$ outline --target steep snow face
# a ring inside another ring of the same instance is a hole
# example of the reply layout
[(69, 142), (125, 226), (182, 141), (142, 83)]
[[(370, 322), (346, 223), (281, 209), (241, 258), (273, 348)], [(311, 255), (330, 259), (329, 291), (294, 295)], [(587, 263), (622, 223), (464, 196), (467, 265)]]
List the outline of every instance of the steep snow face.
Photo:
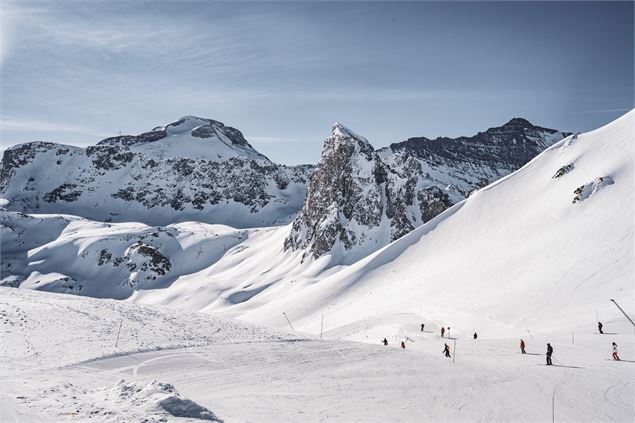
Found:
[(214, 120), (186, 117), (173, 123), (136, 136), (120, 136), (106, 139), (86, 149), (52, 143), (36, 142), (18, 145), (4, 151), (0, 175), (0, 196), (8, 201), (7, 209), (30, 213), (67, 213), (103, 221), (140, 221), (154, 226), (191, 220), (242, 227), (278, 225), (290, 222), (302, 206), (312, 166), (291, 167), (274, 164), (252, 148), (239, 131)]
[(320, 161), (312, 177), (304, 207), (293, 223), (291, 233), (285, 242), (285, 249), (302, 250), (314, 258), (328, 255), (332, 264), (350, 264), (406, 234), (466, 197), (475, 190), (517, 169), (543, 150), (566, 135), (558, 131), (534, 126), (526, 120), (516, 118), (499, 128), (492, 128), (471, 138), (428, 140), (424, 138), (412, 139), (375, 152), (366, 139), (340, 124), (334, 126), (331, 135), (325, 142)]
[(614, 122), (592, 132), (570, 136), (553, 146), (516, 172), (481, 190), (380, 251), (304, 290), (245, 314), (244, 318), (264, 322), (276, 320), (267, 317), (276, 310), (285, 310), (299, 330), (318, 332), (321, 313), (327, 314), (334, 327), (332, 335), (363, 339), (364, 331), (398, 315), (418, 317), (436, 326), (450, 326), (459, 333), (490, 330), (520, 332), (561, 328), (582, 328), (593, 331), (596, 308), (601, 320), (619, 318), (621, 313), (607, 300), (614, 297), (629, 314), (635, 312), (633, 292), (633, 172), (635, 111), (631, 111)]

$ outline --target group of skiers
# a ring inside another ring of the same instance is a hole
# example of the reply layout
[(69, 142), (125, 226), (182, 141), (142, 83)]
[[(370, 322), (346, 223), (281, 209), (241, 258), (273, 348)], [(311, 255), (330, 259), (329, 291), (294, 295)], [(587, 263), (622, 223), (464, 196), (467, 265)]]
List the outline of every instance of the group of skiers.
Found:
[[(552, 361), (553, 349), (550, 343), (547, 343), (546, 360), (546, 365), (553, 365)], [(620, 361), (618, 354), (618, 349), (617, 344), (613, 341), (612, 346), (613, 351), (612, 356), (614, 360)], [(445, 356), (449, 358), (451, 357), (449, 344), (444, 343), (444, 348), (442, 352)], [(521, 354), (527, 354), (525, 349), (526, 345), (524, 340), (520, 338), (520, 346)], [(440, 332), (442, 338), (445, 338), (446, 329), (442, 325)], [(602, 330), (603, 326), (601, 322), (598, 322), (598, 330), (600, 334), (605, 334)], [(405, 341), (401, 341), (400, 345), (401, 349), (406, 349)], [(384, 346), (388, 346), (388, 341), (385, 337), (382, 341)], [(421, 332), (424, 332), (425, 323), (421, 323)], [(450, 336), (450, 327), (448, 326), (447, 331), (448, 339)], [(473, 334), (473, 338), (476, 340), (478, 336), (476, 332)]]
[[(450, 348), (448, 344), (446, 342), (444, 345), (444, 349), (442, 352), (446, 357), (451, 358), (450, 352)], [(388, 342), (387, 338), (385, 338), (381, 341), (384, 346), (388, 346)], [(401, 349), (405, 349), (406, 348), (405, 341), (401, 341), (400, 346)]]

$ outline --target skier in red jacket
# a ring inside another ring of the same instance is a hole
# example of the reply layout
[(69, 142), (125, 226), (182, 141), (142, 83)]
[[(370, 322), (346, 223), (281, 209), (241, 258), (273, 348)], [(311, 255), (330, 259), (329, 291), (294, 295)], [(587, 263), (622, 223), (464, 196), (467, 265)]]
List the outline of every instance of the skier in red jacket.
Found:
[(405, 342), (403, 341), (401, 341), (401, 348), (404, 349), (406, 348)]
[(614, 360), (620, 361), (620, 359), (618, 355), (618, 350), (617, 345), (614, 341), (612, 344), (613, 350), (612, 356)]
[(444, 337), (445, 331), (445, 327), (442, 327), (441, 330), (441, 337)]
[(521, 353), (523, 354), (527, 353), (525, 351), (525, 343), (523, 339), (520, 340), (520, 345)]

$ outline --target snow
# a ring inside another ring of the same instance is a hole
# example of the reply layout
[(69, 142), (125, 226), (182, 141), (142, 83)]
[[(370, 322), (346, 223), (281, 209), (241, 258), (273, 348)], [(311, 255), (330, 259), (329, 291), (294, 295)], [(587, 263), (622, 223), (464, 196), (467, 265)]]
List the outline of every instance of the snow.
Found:
[[(462, 335), (451, 324), (456, 343), (440, 338), (434, 326), (421, 333), (419, 315), (397, 315), (377, 326), (370, 345), (281, 332), (209, 315), (192, 313), (111, 300), (101, 300), (20, 289), (0, 288), (0, 328), (2, 332), (0, 375), (0, 420), (10, 422), (69, 421), (118, 422), (192, 422), (213, 418), (228, 422), (363, 421), (551, 421), (551, 399), (554, 392), (556, 421), (632, 421), (635, 345), (632, 330), (624, 319), (604, 322), (607, 335), (576, 332), (574, 344), (568, 334), (526, 333), (527, 355), (518, 354), (518, 338), (500, 339), (481, 332), (477, 341)], [(380, 339), (391, 330), (392, 321), (401, 327), (400, 338), (389, 337), (389, 347), (378, 344)], [(554, 347), (554, 368), (545, 367), (543, 355), (547, 339)], [(612, 340), (619, 344), (623, 362), (609, 361)], [(450, 345), (455, 362), (442, 356), (444, 341)], [(397, 341), (406, 340), (406, 350), (399, 350)], [(123, 321), (117, 348), (117, 327)]]
[(213, 122), (211, 126), (214, 130), (214, 135), (208, 138), (194, 137), (191, 132), (201, 127), (210, 126), (210, 120), (194, 116), (184, 116), (176, 122), (156, 129), (164, 129), (168, 136), (156, 142), (136, 144), (131, 147), (131, 151), (143, 154), (156, 160), (162, 160), (167, 158), (180, 157), (218, 161), (226, 160), (233, 157), (245, 157), (265, 163), (271, 163), (268, 159), (250, 146), (235, 145), (223, 132), (224, 127), (219, 128)]

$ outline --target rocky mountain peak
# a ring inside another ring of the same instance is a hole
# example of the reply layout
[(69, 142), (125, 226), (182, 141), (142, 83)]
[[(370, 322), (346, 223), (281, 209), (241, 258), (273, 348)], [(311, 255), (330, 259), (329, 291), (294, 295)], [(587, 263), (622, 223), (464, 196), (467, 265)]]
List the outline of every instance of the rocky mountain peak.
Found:
[(334, 157), (340, 162), (342, 157), (350, 158), (359, 154), (371, 161), (371, 156), (374, 151), (374, 149), (367, 140), (367, 139), (357, 134), (340, 123), (336, 123), (333, 127), (331, 132), (331, 136), (326, 139), (322, 152), (321, 161), (328, 161), (330, 157)]
[(519, 127), (530, 128), (534, 128), (534, 125), (530, 122), (524, 118), (516, 117), (517, 118), (513, 118), (502, 126), (505, 127)]
[(112, 147), (142, 153), (152, 157), (157, 157), (161, 159), (169, 157), (181, 157), (212, 160), (224, 160), (234, 157), (241, 157), (261, 161), (269, 162), (268, 158), (260, 153), (251, 146), (238, 129), (225, 125), (221, 122), (211, 119), (194, 116), (185, 116), (166, 125), (156, 127), (151, 131), (136, 135), (121, 135), (104, 139), (98, 143), (96, 147)]
[(333, 125), (332, 129), (331, 136), (342, 139), (346, 139), (351, 138), (365, 143), (369, 143), (365, 138), (357, 134), (342, 124), (338, 122)]
[(221, 122), (211, 119), (194, 116), (184, 116), (178, 120), (162, 127), (158, 127), (153, 130), (164, 130), (168, 135), (183, 134), (188, 134), (193, 137), (202, 138), (215, 138), (220, 139), (225, 138), (234, 145), (245, 146), (252, 148), (246, 140), (241, 132), (235, 128), (226, 126)]

